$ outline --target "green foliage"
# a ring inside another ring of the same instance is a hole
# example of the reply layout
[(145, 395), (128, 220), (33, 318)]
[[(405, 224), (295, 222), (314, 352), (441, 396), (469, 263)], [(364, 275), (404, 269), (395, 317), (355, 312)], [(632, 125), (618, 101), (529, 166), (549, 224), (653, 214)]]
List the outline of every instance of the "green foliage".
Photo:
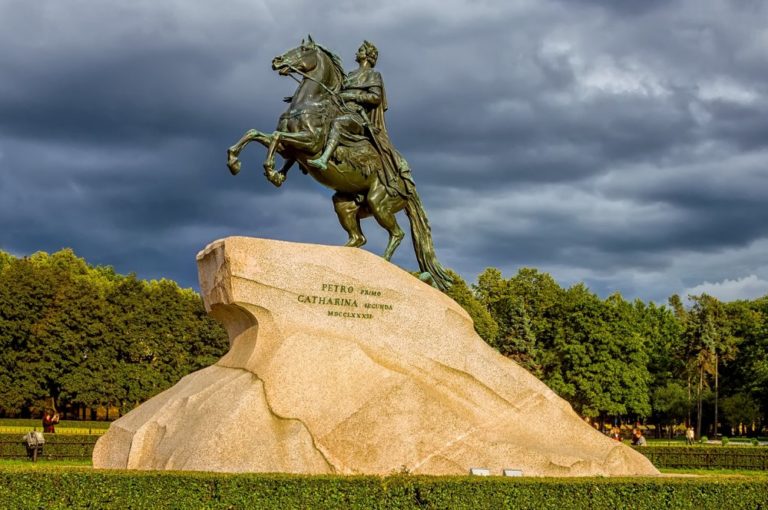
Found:
[(136, 472), (123, 473), (74, 469), (66, 470), (0, 472), (0, 499), (10, 508), (152, 508), (157, 509), (238, 508), (285, 509), (289, 508), (400, 509), (434, 508), (441, 509), (512, 508), (546, 510), (634, 508), (638, 510), (664, 508), (712, 508), (751, 509), (764, 507), (768, 500), (768, 481), (760, 479), (665, 478), (659, 479), (528, 479), (398, 476), (384, 478), (366, 477), (263, 475), (225, 475), (221, 474)]
[(0, 273), (15, 260), (15, 257), (8, 253), (1, 250), (0, 251)]
[(756, 409), (759, 418), (765, 422), (768, 415), (768, 296), (752, 301), (739, 301), (727, 304), (726, 309), (730, 320), (732, 333), (740, 339), (737, 355), (724, 369), (724, 391), (731, 396), (737, 396), (743, 405), (744, 415), (736, 416), (737, 407), (733, 401), (729, 404), (723, 401), (725, 417), (733, 426), (739, 422), (749, 423)]
[(616, 415), (632, 414), (646, 417), (651, 412), (648, 398), (650, 377), (647, 369), (648, 359), (643, 338), (635, 331), (633, 307), (617, 294), (603, 301), (580, 284), (567, 290), (562, 323), (555, 345), (564, 353), (561, 371), (563, 380), (572, 381), (572, 405), (585, 416), (596, 417), (601, 414)]
[(512, 278), (505, 280), (497, 269), (489, 268), (480, 275), (475, 290), (480, 302), (484, 304), (499, 327), (499, 334), (490, 344), (532, 372), (573, 405), (577, 412), (590, 417), (633, 414), (643, 416), (650, 415), (648, 357), (646, 339), (640, 332), (637, 308), (616, 294), (604, 301), (580, 284), (564, 291), (549, 275), (530, 268), (523, 268)]
[(111, 267), (92, 267), (68, 249), (49, 255), (42, 252), (20, 259), (5, 258), (0, 273), (0, 415), (16, 416), (27, 407), (38, 410), (51, 401), (60, 409), (69, 406), (80, 408), (111, 404), (117, 406), (124, 412), (170, 386), (187, 373), (211, 364), (226, 351), (228, 342), (224, 330), (205, 314), (200, 297), (191, 290), (180, 289), (174, 282), (164, 280), (148, 282), (116, 274)]
[(490, 344), (495, 347), (503, 354), (510, 357), (537, 376), (546, 378), (547, 373), (551, 371), (549, 364), (553, 359), (549, 354), (555, 334), (556, 322), (563, 292), (551, 276), (530, 268), (523, 268), (512, 278), (505, 280), (498, 269), (488, 268), (479, 276), (475, 291), (480, 301), (489, 311), (499, 326), (498, 336)]
[[(668, 306), (625, 301), (618, 293), (601, 300), (581, 283), (564, 290), (549, 275), (530, 268), (522, 268), (513, 278), (505, 279), (497, 268), (486, 268), (473, 287), (477, 299), (489, 312), (498, 327), (498, 334), (492, 339), (485, 338), (488, 343), (529, 370), (574, 406), (580, 414), (597, 419), (619, 418), (626, 423), (645, 417), (665, 428), (669, 437), (684, 423), (690, 423), (693, 414), (698, 423), (699, 434), (704, 430), (714, 431), (715, 406), (723, 411), (718, 421), (742, 431), (765, 424), (768, 413), (768, 298), (724, 304), (709, 295), (690, 296), (691, 306), (687, 309), (679, 295), (670, 296)], [(663, 427), (657, 427), (657, 432), (661, 437)]]
[(453, 285), (445, 293), (455, 301), (469, 314), (473, 321), (475, 330), (482, 339), (489, 343), (493, 342), (498, 333), (498, 326), (489, 312), (474, 295), (461, 277), (453, 271), (446, 271), (453, 280)]
[(690, 409), (690, 405), (686, 389), (679, 382), (669, 381), (663, 386), (658, 386), (653, 390), (652, 397), (652, 404), (653, 410), (661, 422), (668, 423), (683, 422)]
[[(544, 381), (581, 414), (599, 420), (628, 423), (646, 417), (669, 437), (694, 418), (700, 420), (699, 434), (717, 432), (740, 434), (765, 427), (768, 410), (768, 298), (723, 304), (708, 295), (692, 296), (688, 309), (678, 295), (670, 297), (668, 306), (627, 301), (617, 293), (603, 300), (581, 283), (564, 290), (549, 274), (525, 267), (508, 279), (496, 268), (487, 268), (470, 287), (454, 272), (455, 285), (446, 293), (467, 311), (482, 339)], [(92, 267), (68, 249), (53, 254), (39, 253), (21, 259), (0, 251), (0, 416), (15, 416), (30, 409), (35, 417), (45, 405), (76, 410), (101, 406), (116, 406), (123, 413), (175, 383), (181, 376), (214, 362), (228, 349), (225, 331), (205, 314), (199, 295), (168, 280), (148, 281), (117, 274), (111, 266)], [(720, 430), (713, 428), (715, 409), (719, 412)]]
[(721, 442), (722, 446), (727, 446), (729, 442), (729, 438), (725, 436), (724, 435), (721, 439)]
[(738, 425), (740, 423), (752, 423), (756, 421), (760, 418), (760, 409), (758, 404), (750, 395), (743, 393), (738, 393), (722, 399), (721, 406), (724, 417), (729, 423)]

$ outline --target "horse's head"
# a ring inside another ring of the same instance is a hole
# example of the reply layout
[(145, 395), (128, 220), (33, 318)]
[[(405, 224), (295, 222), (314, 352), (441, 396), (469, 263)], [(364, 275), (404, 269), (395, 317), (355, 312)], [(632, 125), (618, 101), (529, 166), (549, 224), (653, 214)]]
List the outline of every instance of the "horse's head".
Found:
[(302, 40), (300, 45), (272, 59), (272, 69), (284, 76), (294, 72), (305, 75), (315, 75), (314, 79), (319, 80), (332, 89), (338, 90), (344, 75), (344, 71), (339, 57), (318, 43), (315, 43), (310, 35), (306, 41)]
[(303, 40), (299, 46), (290, 50), (276, 57), (272, 61), (272, 69), (279, 72), (282, 75), (287, 75), (292, 72), (299, 71), (303, 73), (308, 73), (315, 69), (319, 64), (318, 47), (309, 35), (308, 41)]

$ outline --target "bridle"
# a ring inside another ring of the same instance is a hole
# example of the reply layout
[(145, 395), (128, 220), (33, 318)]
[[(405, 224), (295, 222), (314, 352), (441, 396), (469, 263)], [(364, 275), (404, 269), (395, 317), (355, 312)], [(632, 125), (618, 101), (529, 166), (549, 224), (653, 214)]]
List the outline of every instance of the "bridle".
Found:
[(349, 110), (339, 93), (327, 87), (325, 84), (297, 68), (293, 65), (286, 62), (281, 63), (291, 71), (287, 75), (300, 84), (301, 82), (293, 73), (299, 74), (305, 78), (316, 83), (328, 92), (338, 107), (344, 110)]

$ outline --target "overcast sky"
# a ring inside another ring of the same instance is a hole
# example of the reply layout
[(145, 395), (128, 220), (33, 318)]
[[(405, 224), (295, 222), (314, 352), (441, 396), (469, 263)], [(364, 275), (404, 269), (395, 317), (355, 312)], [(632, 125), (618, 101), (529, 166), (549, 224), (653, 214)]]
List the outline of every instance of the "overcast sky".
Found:
[[(551, 273), (564, 287), (582, 281), (603, 297), (617, 291), (629, 299), (665, 301), (668, 295), (707, 292), (726, 300), (768, 295), (768, 2), (761, 0), (614, 1), (534, 0), (227, 1), (135, 0), (127, 2), (84, 0), (0, 0), (0, 249), (19, 255), (70, 247), (87, 260), (146, 278), (168, 277), (197, 289), (196, 253), (210, 241), (234, 234), (313, 243), (342, 244), (347, 239), (332, 210), (331, 191), (295, 170), (278, 190), (261, 175), (265, 149), (255, 143), (242, 152), (243, 171), (235, 178), (226, 169), (226, 149), (249, 128), (271, 131), (296, 83), (270, 70), (270, 59), (297, 45), (307, 33), (342, 56), (347, 69), (355, 68), (354, 52), (364, 38), (376, 43), (390, 107), (386, 118), (393, 142), (407, 158), (430, 219), (439, 259), (470, 282), (489, 265), (512, 277), (523, 265)], [(363, 221), (369, 250), (381, 254), (387, 238), (373, 220)], [(417, 268), (408, 237), (393, 261), (407, 268)]]

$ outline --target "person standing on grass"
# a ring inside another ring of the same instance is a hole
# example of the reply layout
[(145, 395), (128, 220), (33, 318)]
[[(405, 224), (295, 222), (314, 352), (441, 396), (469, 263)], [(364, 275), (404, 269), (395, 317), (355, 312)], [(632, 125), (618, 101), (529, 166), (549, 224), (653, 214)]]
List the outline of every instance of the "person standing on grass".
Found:
[(686, 438), (686, 442), (689, 446), (694, 444), (695, 435), (694, 430), (692, 427), (688, 427), (685, 434)]
[(43, 433), (55, 433), (55, 424), (59, 423), (59, 415), (51, 409), (46, 409), (42, 418)]

